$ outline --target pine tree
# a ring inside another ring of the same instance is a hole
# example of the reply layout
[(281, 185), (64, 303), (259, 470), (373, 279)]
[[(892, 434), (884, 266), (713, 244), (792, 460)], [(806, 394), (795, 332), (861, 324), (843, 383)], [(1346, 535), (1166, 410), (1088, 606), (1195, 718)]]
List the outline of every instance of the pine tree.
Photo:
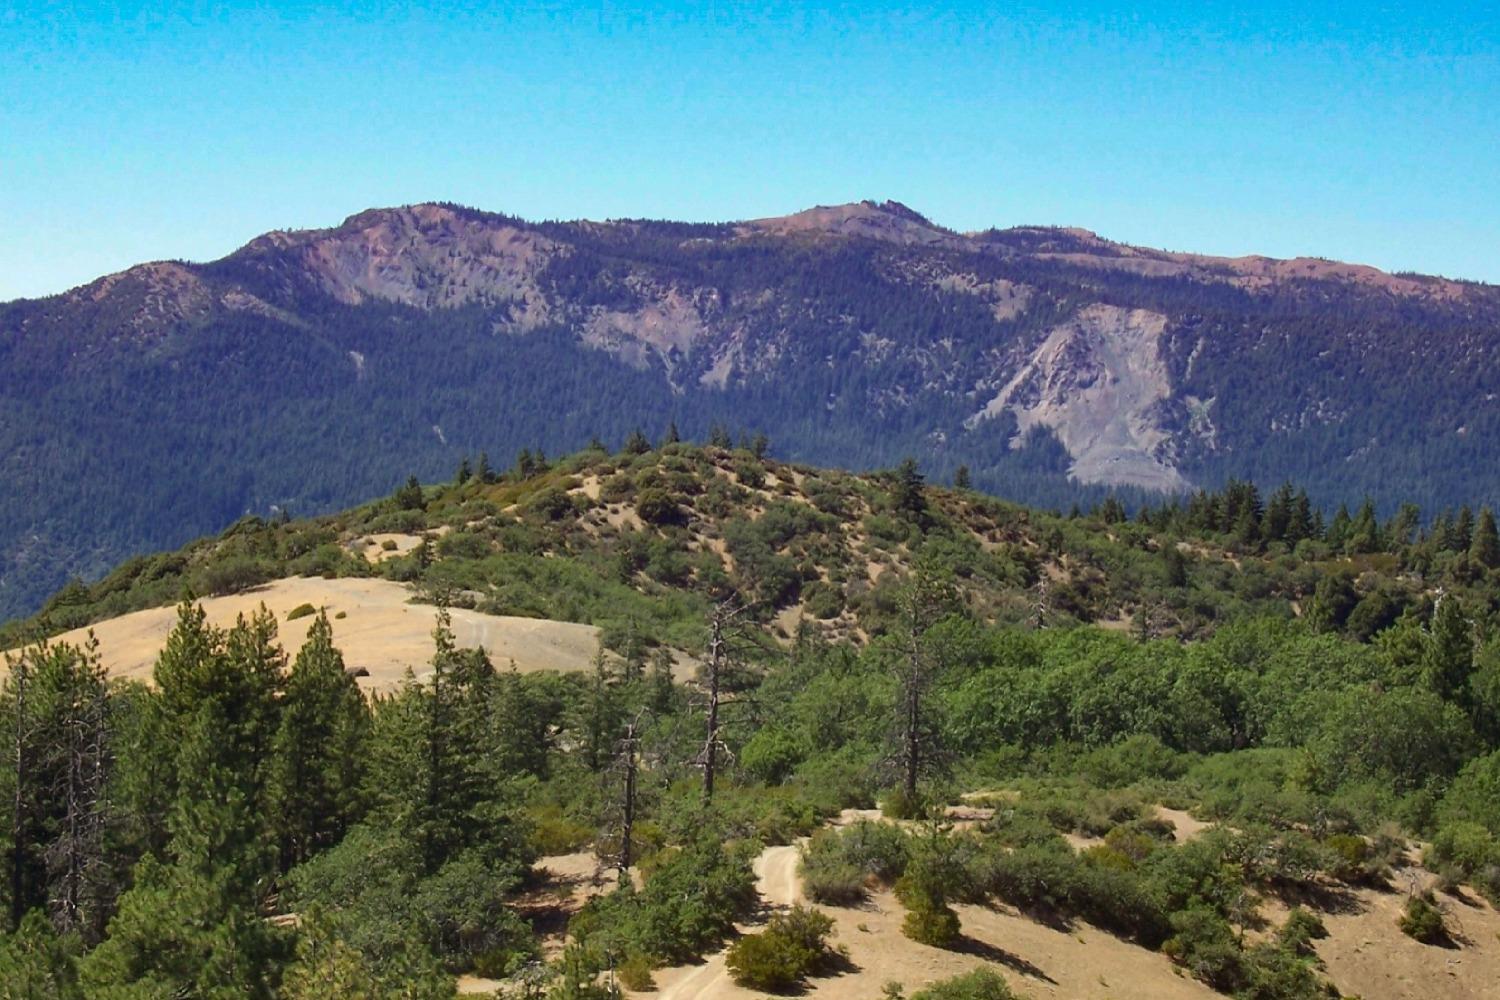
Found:
[(674, 419), (669, 423), (662, 440), (662, 445), (676, 444), (680, 442), (680, 436)]
[(1177, 544), (1169, 539), (1162, 545), (1164, 582), (1170, 587), (1182, 587), (1187, 585), (1188, 578), (1186, 560)]
[(513, 675), (499, 676), (482, 650), (457, 648), (447, 607), (439, 605), (430, 679), (422, 684), (410, 676), (398, 694), (379, 701), (370, 738), (367, 786), (373, 822), (395, 829), (409, 843), (416, 845), (421, 877), (430, 877), (467, 850), (480, 849), (488, 856), (515, 858), (520, 855), (520, 838), (513, 811), (522, 754), (545, 754), (547, 720), (518, 697)]
[(676, 692), (672, 677), (673, 658), (670, 650), (663, 646), (659, 648), (652, 654), (647, 704), (654, 713), (663, 714), (672, 710), (676, 701)]
[(237, 737), (243, 730), (227, 712), (228, 700), (205, 697), (187, 722), (177, 751), (179, 792), (167, 825), (171, 834), (167, 865), (148, 855), (137, 867), (133, 887), (123, 895), (104, 942), (89, 955), (80, 968), (85, 994), (107, 1000), (147, 995), (203, 997), (214, 1000), (271, 998), (275, 974), (285, 950), (285, 934), (268, 924), (259, 913), (274, 867), (274, 849), (265, 833), (264, 803), (256, 803), (248, 792), (243, 747)]
[(1490, 508), (1486, 507), (1481, 510), (1473, 535), (1469, 551), (1470, 558), (1477, 564), (1489, 569), (1500, 567), (1500, 537), (1497, 533), (1495, 517)]
[(635, 428), (626, 439), (622, 448), (623, 452), (630, 455), (638, 455), (645, 454), (651, 450), (649, 441), (639, 428)]
[(404, 510), (422, 510), (425, 506), (425, 499), (422, 487), (415, 475), (408, 477), (406, 483), (396, 491), (393, 501), (397, 509)]
[(627, 684), (637, 683), (643, 678), (646, 665), (646, 650), (636, 618), (632, 617), (627, 620), (619, 651), (622, 659), (621, 680)]
[(1468, 694), (1468, 682), (1474, 666), (1474, 647), (1470, 624), (1458, 600), (1449, 594), (1439, 598), (1424, 642), (1421, 664), (1422, 679), (1434, 693), (1447, 700), (1466, 701)]
[(1342, 550), (1350, 537), (1352, 521), (1346, 505), (1340, 504), (1332, 520), (1328, 526), (1325, 538), (1328, 544), (1337, 550)]
[(1259, 522), (1252, 507), (1246, 505), (1240, 509), (1235, 522), (1233, 532), (1235, 542), (1242, 550), (1253, 551), (1258, 550), (1261, 537)]
[(113, 892), (114, 872), (110, 870), (104, 834), (110, 810), (106, 795), (114, 761), (108, 688), (95, 640), (82, 645), (44, 643), (24, 649), (18, 657), (6, 657), (9, 669), (0, 706), (8, 729), (10, 802), (9, 851), (11, 927), (19, 927), (27, 910), (45, 907), (58, 933), (78, 933), (88, 943), (96, 942)]
[(920, 519), (926, 512), (927, 505), (924, 478), (918, 467), (916, 460), (908, 457), (891, 473), (891, 499), (894, 509), (901, 515), (911, 519)]
[(1474, 520), (1471, 508), (1466, 504), (1461, 507), (1453, 525), (1450, 537), (1452, 550), (1456, 552), (1466, 552), (1471, 546)]
[(468, 482), (473, 474), (469, 458), (465, 455), (461, 460), (455, 474), (455, 484), (460, 486)]
[(1293, 511), (1296, 500), (1291, 482), (1284, 482), (1273, 494), (1267, 506), (1262, 527), (1264, 538), (1268, 541), (1288, 541), (1293, 519)]
[(1366, 497), (1350, 525), (1344, 545), (1347, 551), (1354, 553), (1369, 553), (1381, 551), (1384, 547), (1372, 500)]
[(281, 704), (281, 719), (272, 747), (271, 812), (276, 829), (283, 871), (336, 843), (360, 813), (365, 747), (370, 724), (369, 708), (353, 677), (347, 673), (341, 653), (334, 645), (332, 628), (325, 612), (320, 610), (292, 667)]
[(598, 772), (605, 766), (616, 740), (621, 716), (618, 699), (612, 684), (607, 660), (601, 645), (593, 660), (589, 681), (579, 708), (579, 729), (584, 762), (590, 771)]
[(954, 474), (953, 483), (954, 489), (967, 490), (971, 488), (971, 476), (969, 468), (966, 464), (960, 464), (957, 468)]
[(1321, 632), (1333, 632), (1341, 630), (1359, 599), (1352, 575), (1346, 570), (1340, 569), (1323, 576), (1316, 585), (1313, 598), (1308, 607), (1306, 617), (1313, 630)]
[(1384, 533), (1388, 545), (1395, 547), (1404, 547), (1411, 544), (1421, 521), (1421, 513), (1416, 505), (1408, 502), (1401, 505), (1395, 516), (1387, 526)]

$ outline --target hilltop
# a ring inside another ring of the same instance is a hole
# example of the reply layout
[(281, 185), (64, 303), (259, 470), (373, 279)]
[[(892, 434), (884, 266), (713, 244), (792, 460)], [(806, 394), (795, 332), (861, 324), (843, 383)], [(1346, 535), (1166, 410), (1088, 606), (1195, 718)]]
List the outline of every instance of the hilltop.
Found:
[[(1488, 509), (1419, 527), (1409, 511), (1381, 520), (1372, 505), (1325, 520), (1291, 487), (1264, 497), (1244, 482), (1126, 515), (1116, 499), (1062, 516), (923, 480), (914, 463), (864, 475), (771, 459), (758, 447), (632, 439), (619, 451), (591, 448), (551, 461), (530, 451), (504, 472), (475, 456), (442, 483), (407, 482), (382, 498), (321, 518), (248, 518), (175, 551), (131, 559), (94, 585), (65, 587), (35, 618), (0, 630), (0, 648), (35, 639), (0, 688), (0, 735), (29, 766), (1, 771), (14, 812), (1, 891), (21, 929), (0, 936), (0, 978), (71, 1000), (128, 985), (303, 1000), (355, 985), (369, 997), (449, 998), (463, 991), (604, 1000), (592, 985), (614, 974), (629, 995), (731, 999), (792, 990), (835, 1000), (871, 996), (895, 982), (911, 1000), (1067, 996), (1308, 1000), (1352, 992), (1374, 998), (1482, 998), (1500, 964), (1500, 819), (1493, 794), (1500, 768), (1500, 534)], [(927, 994), (935, 979), (981, 975)]]
[(144, 264), (51, 298), (0, 305), (0, 477), (0, 615), (28, 613), (71, 575), (93, 580), (122, 558), (220, 530), (243, 515), (320, 514), (390, 489), (409, 471), (429, 480), (447, 472), (462, 454), (573, 451), (596, 434), (616, 443), (637, 427), (659, 435), (670, 421), (701, 439), (718, 423), (736, 434), (767, 434), (779, 458), (867, 470), (918, 454), (929, 477), (945, 480), (965, 464), (976, 486), (1017, 501), (1064, 508), (1117, 492), (1128, 500), (1222, 485), (1231, 478), (1303, 484), (1323, 511), (1371, 495), (1384, 515), (1406, 499), (1427, 511), (1497, 501), (1500, 289), (1313, 259), (1217, 258), (1112, 243), (1084, 230), (1032, 227), (959, 234), (889, 200), (822, 207), (778, 218), (712, 225), (640, 220), (537, 222), (440, 203), (363, 211), (333, 228), (268, 233), (216, 262)]
[[(504, 631), (502, 619), (566, 622), (593, 627), (609, 648), (635, 643), (696, 653), (704, 614), (719, 594), (732, 591), (753, 602), (756, 616), (784, 643), (806, 628), (827, 640), (864, 643), (890, 626), (898, 593), (920, 559), (949, 568), (971, 612), (994, 625), (1069, 627), (1086, 623), (1137, 636), (1200, 639), (1245, 620), (1312, 618), (1323, 628), (1366, 641), (1407, 614), (1426, 615), (1442, 594), (1456, 594), (1493, 607), (1499, 554), (1489, 510), (1421, 526), (1410, 506), (1385, 521), (1368, 505), (1327, 520), (1289, 486), (1263, 497), (1250, 483), (1144, 508), (1130, 519), (1116, 500), (1065, 515), (1026, 507), (975, 491), (927, 485), (915, 465), (866, 474), (777, 461), (758, 448), (668, 441), (654, 447), (639, 436), (618, 452), (593, 447), (552, 461), (528, 451), (508, 470), (464, 457), (455, 477), (423, 486), (413, 478), (390, 495), (339, 513), (305, 519), (248, 517), (178, 550), (129, 559), (93, 585), (71, 584), (52, 596), (38, 615), (0, 627), (0, 643), (83, 630), (114, 619), (139, 647), (137, 670), (150, 663), (150, 636), (164, 637), (170, 616), (135, 617), (194, 595), (221, 607), (225, 625), (262, 595), (284, 610), (306, 601), (334, 612), (440, 602), (475, 618), (461, 620), (460, 637)], [(416, 619), (401, 655), (385, 675), (389, 681), (420, 659), (431, 621)], [(581, 633), (563, 659), (575, 669), (585, 666)]]

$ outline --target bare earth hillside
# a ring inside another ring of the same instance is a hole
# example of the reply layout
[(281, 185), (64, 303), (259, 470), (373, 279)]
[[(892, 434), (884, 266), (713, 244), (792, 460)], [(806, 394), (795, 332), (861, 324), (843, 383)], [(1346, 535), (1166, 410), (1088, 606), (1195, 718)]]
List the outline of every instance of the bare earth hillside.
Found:
[[(263, 605), (277, 616), (282, 644), (292, 657), (304, 642), (311, 617), (287, 621), (287, 613), (305, 603), (327, 609), (347, 667), (369, 671), (359, 682), (368, 691), (385, 691), (398, 685), (409, 669), (419, 678), (427, 669), (434, 650), (432, 633), (436, 620), (436, 607), (409, 603), (411, 592), (404, 585), (386, 580), (297, 578), (282, 580), (239, 594), (202, 600), (210, 623), (224, 628)], [(598, 629), (589, 625), (493, 615), (454, 608), (452, 626), (460, 647), (484, 647), (498, 668), (513, 663), (518, 671), (585, 669), (598, 648)], [(155, 659), (176, 620), (176, 609), (168, 607), (135, 612), (61, 635), (59, 641), (82, 643), (91, 630), (100, 643), (104, 666), (115, 677), (149, 680)]]

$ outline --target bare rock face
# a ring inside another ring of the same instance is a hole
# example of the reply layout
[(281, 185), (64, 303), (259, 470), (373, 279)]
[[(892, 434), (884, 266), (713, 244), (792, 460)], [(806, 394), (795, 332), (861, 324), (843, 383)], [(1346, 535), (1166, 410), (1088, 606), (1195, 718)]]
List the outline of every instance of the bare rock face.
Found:
[(1023, 433), (1037, 425), (1052, 429), (1074, 460), (1069, 474), (1081, 482), (1136, 486), (1160, 490), (1187, 489), (1188, 481), (1171, 462), (1173, 429), (1165, 424), (1173, 389), (1160, 345), (1168, 317), (1150, 311), (1098, 304), (1081, 309), (1072, 319), (1052, 329), (996, 396), (969, 420), (969, 427), (1009, 409)]
[(273, 250), (288, 253), (335, 299), (353, 306), (370, 299), (398, 302), (426, 309), (462, 306), (476, 302), (515, 303), (524, 316), (546, 311), (535, 279), (553, 255), (566, 252), (566, 248), (531, 229), (510, 225), (496, 217), (467, 213), (442, 205), (423, 204), (396, 209), (374, 210), (353, 216), (337, 229), (271, 233), (252, 242), (241, 253)]

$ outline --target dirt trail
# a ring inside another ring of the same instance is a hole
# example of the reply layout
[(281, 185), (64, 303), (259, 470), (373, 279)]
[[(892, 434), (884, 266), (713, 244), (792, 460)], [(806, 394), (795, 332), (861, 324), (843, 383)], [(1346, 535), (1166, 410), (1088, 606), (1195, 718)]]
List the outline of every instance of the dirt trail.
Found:
[(766, 904), (773, 907), (789, 907), (804, 900), (799, 874), (800, 848), (796, 844), (766, 848), (755, 860), (753, 869), (757, 877), (757, 889)]
[[(654, 975), (659, 992), (641, 995), (655, 996), (660, 1000), (688, 1000), (726, 996), (757, 996), (734, 985), (725, 965), (725, 951), (709, 957), (702, 965), (661, 970)], [(757, 890), (766, 906), (773, 909), (789, 907), (804, 900), (799, 874), (800, 846), (793, 844), (765, 848), (753, 863)]]
[[(311, 616), (288, 621), (286, 614), (303, 603), (328, 609), (336, 645), (342, 650), (347, 667), (369, 671), (359, 682), (365, 690), (389, 690), (399, 685), (408, 667), (420, 677), (427, 668), (434, 649), (432, 636), (437, 610), (431, 606), (410, 604), (411, 591), (400, 583), (378, 579), (289, 578), (235, 595), (201, 600), (210, 622), (223, 628), (232, 625), (238, 615), (253, 613), (263, 604), (276, 615), (282, 647), (293, 657), (305, 640)], [(523, 672), (547, 669), (585, 671), (598, 648), (598, 629), (590, 625), (484, 614), (456, 608), (451, 612), (455, 641), (463, 648), (485, 647), (496, 666), (504, 670), (512, 661)], [(135, 612), (90, 626), (100, 641), (103, 662), (110, 675), (149, 681), (156, 658), (176, 620), (176, 609), (168, 607)], [(58, 637), (62, 641), (82, 643), (90, 629), (78, 629)]]
[[(905, 910), (890, 892), (881, 892), (859, 907), (818, 907), (835, 921), (834, 943), (847, 946), (852, 969), (843, 975), (811, 979), (803, 996), (831, 1000), (871, 1000), (889, 980), (901, 981), (910, 993), (935, 981), (987, 966), (999, 970), (1021, 997), (1092, 1000), (1211, 1000), (1219, 995), (1198, 982), (1178, 974), (1165, 956), (1143, 949), (1079, 922), (1072, 930), (1057, 930), (1003, 907), (958, 906), (965, 935), (961, 948), (951, 951), (922, 946), (900, 932)], [(700, 964), (660, 970), (654, 975), (658, 990), (634, 995), (662, 1000), (762, 1000), (764, 994), (735, 985), (727, 970), (723, 951)], [(800, 879), (798, 846), (769, 847), (754, 862), (758, 890), (769, 907), (782, 907), (805, 901)], [(839, 818), (839, 826), (878, 816), (874, 811), (850, 810)]]

